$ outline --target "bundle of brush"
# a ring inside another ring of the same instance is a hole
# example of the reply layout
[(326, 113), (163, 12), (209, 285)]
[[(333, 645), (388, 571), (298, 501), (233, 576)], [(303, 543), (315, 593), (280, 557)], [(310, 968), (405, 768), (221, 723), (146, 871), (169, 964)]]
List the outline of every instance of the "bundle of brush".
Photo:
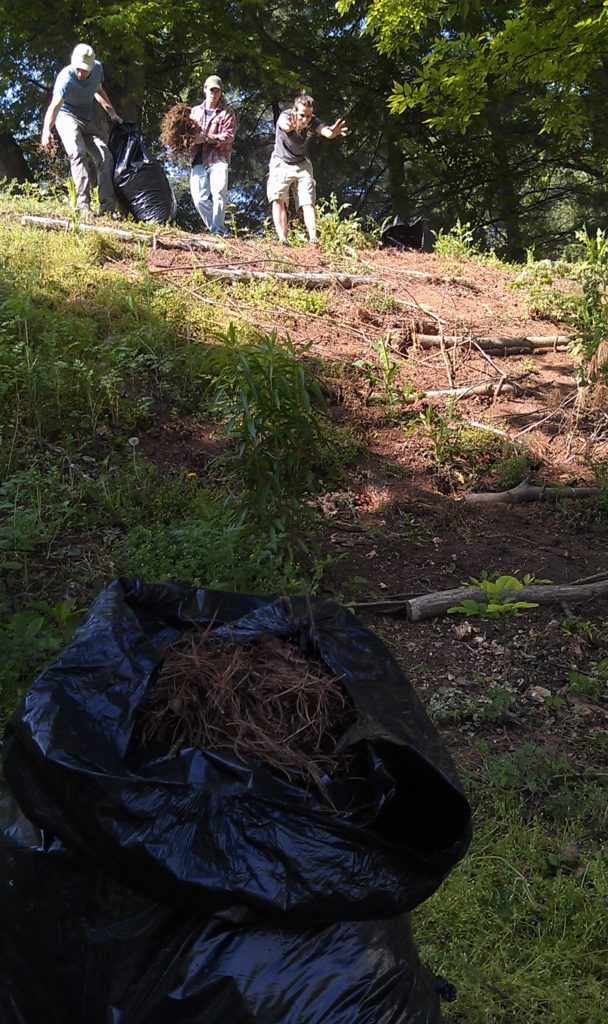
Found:
[(294, 780), (299, 778), (314, 784), (321, 797), (329, 803), (324, 780), (341, 781), (351, 776), (354, 760), (353, 753), (335, 753), (336, 744), (341, 735), (357, 718), (355, 708), (338, 677), (333, 677), (319, 659), (305, 655), (288, 641), (269, 635), (244, 646), (210, 640), (210, 631), (199, 628), (190, 632), (169, 649), (145, 708), (141, 713), (138, 730), (140, 742), (161, 741), (169, 747), (169, 756), (181, 748), (194, 746), (210, 751), (229, 750), (242, 759), (254, 759)]
[(54, 130), (50, 137), (49, 143), (45, 146), (40, 143), (36, 144), (35, 149), (40, 161), (39, 166), (39, 170), (43, 176), (51, 178), (65, 178), (65, 166), (64, 151)]
[(159, 139), (162, 144), (168, 147), (171, 155), (178, 157), (186, 157), (194, 145), (193, 138), (200, 133), (200, 126), (190, 118), (191, 107), (184, 103), (178, 103), (170, 108), (162, 118)]

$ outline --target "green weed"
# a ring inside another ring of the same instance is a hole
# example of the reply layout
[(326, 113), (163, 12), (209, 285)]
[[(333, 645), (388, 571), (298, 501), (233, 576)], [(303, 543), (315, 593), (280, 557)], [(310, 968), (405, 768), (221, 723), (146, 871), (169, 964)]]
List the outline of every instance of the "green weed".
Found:
[(521, 447), (494, 433), (463, 422), (462, 413), (457, 404), (451, 400), (443, 412), (430, 403), (405, 429), (406, 436), (416, 433), (420, 433), (427, 442), (425, 454), (428, 463), (436, 468), (439, 474), (451, 488), (457, 485), (477, 486), (489, 478), (494, 482), (506, 479), (524, 479), (529, 464), (525, 452)]
[(325, 404), (317, 381), (305, 371), (300, 356), (308, 350), (308, 346), (297, 347), (288, 339), (280, 341), (275, 333), (258, 336), (253, 340), (241, 345), (232, 326), (224, 336), (224, 344), (216, 350), (217, 374), (211, 388), (216, 410), (223, 419), (226, 436), (233, 447), (222, 463), (232, 481), (239, 484), (238, 498), (243, 514), (265, 522), (273, 549), (278, 549), (279, 537), (290, 532), (291, 525), (302, 515), (302, 494), (314, 484), (314, 470), (319, 467), (325, 446), (324, 427)]
[(324, 253), (331, 257), (347, 256), (356, 259), (358, 251), (373, 248), (376, 244), (374, 240), (365, 230), (359, 218), (347, 212), (350, 208), (350, 204), (346, 203), (338, 205), (337, 197), (332, 193), (328, 200), (322, 199), (317, 206), (317, 234)]
[(354, 360), (353, 365), (362, 372), (368, 383), (368, 392), (367, 401), (369, 401), (374, 391), (378, 389), (381, 393), (381, 400), (387, 407), (389, 414), (398, 413), (399, 409), (414, 399), (416, 394), (413, 385), (399, 386), (397, 382), (400, 367), (391, 356), (389, 347), (385, 338), (381, 338), (374, 344), (375, 354), (375, 361), (366, 358)]
[(13, 710), (24, 689), (32, 680), (48, 659), (57, 653), (68, 641), (84, 610), (79, 608), (74, 598), (69, 598), (52, 606), (44, 601), (33, 602), (24, 610), (6, 614), (0, 620), (0, 726)]
[(399, 304), (390, 293), (376, 286), (367, 293), (364, 303), (366, 308), (375, 313), (380, 314), (387, 314), (399, 312), (401, 308)]
[(434, 252), (443, 257), (458, 262), (481, 255), (475, 243), (470, 223), (462, 223), (458, 218), (456, 224), (445, 232), (442, 228), (438, 233), (434, 233)]
[(470, 577), (470, 582), (484, 592), (484, 599), (478, 600), (471, 598), (464, 598), (461, 603), (448, 609), (448, 614), (462, 613), (468, 616), (478, 616), (494, 619), (520, 615), (522, 611), (538, 607), (537, 603), (517, 599), (517, 594), (523, 587), (533, 583), (543, 584), (551, 581), (538, 579), (527, 573), (522, 582), (513, 576), (496, 574), (489, 576), (485, 571), (480, 578)]

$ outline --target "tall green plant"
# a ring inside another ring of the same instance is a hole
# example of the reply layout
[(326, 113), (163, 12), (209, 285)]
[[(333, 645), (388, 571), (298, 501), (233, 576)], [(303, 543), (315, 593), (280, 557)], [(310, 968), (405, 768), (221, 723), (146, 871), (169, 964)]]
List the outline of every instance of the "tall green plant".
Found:
[(582, 300), (577, 304), (572, 320), (580, 335), (586, 359), (592, 359), (608, 335), (608, 306), (606, 299), (608, 288), (608, 233), (599, 227), (593, 236), (584, 229), (576, 233), (575, 253), (579, 258), (574, 266), (574, 273), (581, 286), (583, 294)]
[(227, 436), (234, 444), (227, 462), (232, 479), (242, 484), (240, 499), (244, 513), (253, 514), (266, 524), (273, 548), (301, 512), (301, 495), (313, 482), (313, 470), (323, 459), (325, 405), (318, 383), (305, 369), (300, 357), (310, 349), (308, 345), (296, 347), (291, 339), (279, 340), (276, 332), (258, 335), (244, 344), (240, 344), (235, 328), (231, 324), (217, 354), (222, 363), (212, 388), (216, 409), (224, 419)]

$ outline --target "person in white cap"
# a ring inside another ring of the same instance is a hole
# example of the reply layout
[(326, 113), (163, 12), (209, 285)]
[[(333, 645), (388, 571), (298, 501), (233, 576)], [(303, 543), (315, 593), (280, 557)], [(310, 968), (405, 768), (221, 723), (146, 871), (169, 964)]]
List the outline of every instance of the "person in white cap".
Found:
[(70, 64), (62, 69), (56, 77), (51, 101), (44, 118), (41, 143), (45, 149), (50, 143), (52, 130), (55, 126), (70, 162), (71, 172), (75, 187), (77, 208), (85, 214), (91, 211), (91, 184), (89, 166), (89, 157), (93, 162), (97, 172), (100, 213), (110, 213), (114, 210), (115, 198), (112, 183), (113, 161), (107, 145), (92, 120), (94, 100), (101, 104), (113, 123), (122, 123), (102, 85), (104, 76), (102, 64), (96, 59), (94, 51), (88, 44), (80, 43), (73, 49)]
[(236, 119), (233, 109), (221, 102), (223, 87), (221, 79), (215, 75), (210, 75), (204, 83), (204, 103), (193, 107), (189, 116), (200, 126), (200, 133), (193, 138), (192, 164), (190, 182), (191, 193), (195, 206), (207, 229), (212, 232), (221, 235), (225, 234), (224, 227), (226, 198), (228, 186), (228, 169), (231, 158), (236, 126)]

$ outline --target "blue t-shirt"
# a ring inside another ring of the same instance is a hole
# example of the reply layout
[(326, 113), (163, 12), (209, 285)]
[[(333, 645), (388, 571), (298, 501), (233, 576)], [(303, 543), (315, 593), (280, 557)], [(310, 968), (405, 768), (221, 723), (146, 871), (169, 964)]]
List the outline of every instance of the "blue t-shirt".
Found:
[(102, 63), (96, 60), (88, 77), (83, 80), (79, 80), (72, 66), (68, 65), (61, 70), (57, 76), (53, 92), (55, 96), (61, 95), (64, 100), (59, 112), (66, 112), (82, 120), (90, 120), (92, 116), (94, 96), (104, 79)]

